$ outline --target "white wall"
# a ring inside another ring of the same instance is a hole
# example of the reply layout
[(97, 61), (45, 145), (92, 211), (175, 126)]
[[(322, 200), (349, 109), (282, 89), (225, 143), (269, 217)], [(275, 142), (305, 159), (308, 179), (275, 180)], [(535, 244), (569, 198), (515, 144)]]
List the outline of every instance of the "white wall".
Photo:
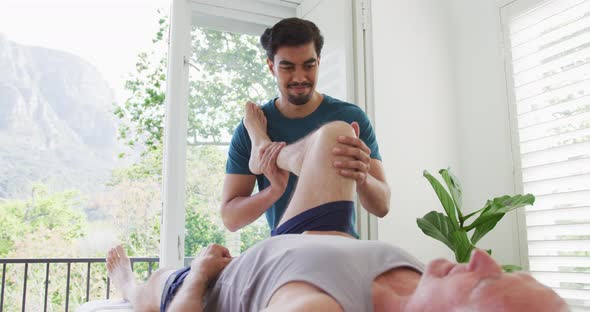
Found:
[(458, 168), (459, 156), (457, 129), (457, 107), (455, 103), (450, 51), (447, 6), (443, 0), (373, 0), (372, 5), (372, 16), (375, 107), (375, 125), (388, 180), (392, 190), (391, 211), (378, 225), (379, 239), (401, 246), (425, 261), (442, 256), (450, 257), (452, 253), (441, 243), (425, 236), (416, 225), (416, 218), (440, 207), (438, 200), (421, 172), (427, 168), (431, 173), (448, 166)]
[[(438, 169), (451, 166), (462, 182), (464, 190), (464, 206), (473, 210), (481, 208), (486, 199), (505, 194), (512, 194), (514, 189), (512, 174), (508, 113), (502, 60), (499, 45), (499, 12), (495, 1), (489, 0), (372, 0), (372, 28), (374, 41), (375, 93), (375, 123), (388, 179), (392, 188), (391, 213), (379, 222), (379, 239), (393, 243), (409, 250), (424, 261), (443, 256), (452, 258), (452, 253), (441, 243), (424, 235), (417, 226), (415, 219), (432, 210), (443, 211), (439, 202), (426, 180), (421, 175), (423, 168), (434, 174)], [(513, 215), (504, 218), (494, 231), (477, 245), (493, 249), (495, 258), (502, 263), (519, 263), (516, 241), (513, 230)]]
[[(459, 109), (459, 132), (461, 175), (464, 191), (464, 205), (474, 210), (482, 208), (487, 199), (515, 192), (513, 170), (508, 105), (506, 91), (506, 83), (501, 45), (501, 21), (496, 1), (488, 0), (449, 0), (449, 7), (451, 30), (453, 41), (453, 56), (456, 102)], [(515, 213), (510, 213), (478, 244), (485, 249), (491, 248), (495, 259), (503, 264), (520, 264), (517, 233), (513, 232), (515, 228)]]

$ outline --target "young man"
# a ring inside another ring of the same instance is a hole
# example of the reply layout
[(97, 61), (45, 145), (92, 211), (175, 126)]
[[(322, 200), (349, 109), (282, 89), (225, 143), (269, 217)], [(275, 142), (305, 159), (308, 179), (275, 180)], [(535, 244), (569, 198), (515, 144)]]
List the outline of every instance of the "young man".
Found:
[[(356, 190), (364, 207), (372, 214), (382, 217), (388, 213), (390, 193), (386, 180), (374, 132), (367, 116), (358, 106), (318, 93), (315, 89), (318, 76), (323, 39), (318, 28), (312, 22), (295, 18), (288, 18), (267, 29), (261, 37), (261, 43), (266, 51), (268, 68), (277, 81), (279, 96), (261, 107), (265, 117), (268, 121), (266, 131), (270, 140), (277, 142), (294, 143), (325, 124), (334, 121), (343, 121), (349, 124), (354, 123), (359, 133), (356, 137), (352, 132), (338, 141), (342, 144), (338, 150), (331, 151), (336, 155), (352, 157), (350, 161), (335, 163), (325, 163), (336, 173), (356, 183)], [(251, 223), (265, 213), (271, 230), (275, 230), (284, 214), (289, 202), (296, 199), (294, 191), (298, 173), (271, 178), (263, 172), (252, 171), (248, 164), (253, 147), (246, 125), (241, 122), (233, 135), (229, 151), (222, 197), (221, 213), (224, 224), (230, 230), (235, 231)], [(356, 237), (354, 212), (349, 219), (348, 233)], [(251, 196), (256, 181), (261, 192)], [(301, 188), (303, 184), (300, 180), (297, 188)]]
[[(304, 231), (304, 235), (296, 234), (279, 235), (263, 241), (252, 247), (238, 258), (232, 260), (227, 248), (215, 245), (208, 246), (188, 267), (176, 271), (163, 269), (155, 272), (146, 284), (139, 285), (133, 277), (129, 260), (120, 246), (110, 250), (107, 257), (107, 270), (116, 287), (137, 311), (370, 311), (566, 311), (567, 307), (561, 298), (526, 274), (503, 274), (500, 268), (485, 252), (475, 251), (469, 264), (457, 265), (445, 260), (433, 260), (425, 269), (421, 263), (404, 251), (383, 242), (352, 239), (345, 226), (340, 222), (330, 225), (321, 219), (341, 219), (340, 210), (348, 211), (356, 188), (356, 182), (341, 175), (331, 167), (333, 163), (351, 161), (352, 157), (331, 154), (333, 149), (342, 145), (336, 138), (354, 136), (355, 129), (345, 122), (334, 122), (327, 124), (297, 143), (286, 146), (282, 143), (267, 141), (264, 130), (264, 114), (253, 104), (249, 103), (244, 120), (254, 146), (250, 169), (265, 173), (274, 185), (286, 185), (286, 168), (300, 176), (300, 183), (277, 229), (287, 233)], [(323, 210), (328, 205), (331, 209)]]

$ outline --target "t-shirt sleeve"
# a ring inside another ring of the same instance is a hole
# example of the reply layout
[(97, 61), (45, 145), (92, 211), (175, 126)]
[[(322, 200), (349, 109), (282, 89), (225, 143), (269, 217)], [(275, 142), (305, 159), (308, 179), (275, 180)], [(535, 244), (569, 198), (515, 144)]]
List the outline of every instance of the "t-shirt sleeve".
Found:
[(242, 121), (235, 130), (230, 143), (228, 154), (228, 158), (226, 164), (226, 174), (247, 174), (254, 175), (249, 169), (248, 163), (251, 152), (251, 142), (247, 132)]
[(381, 154), (380, 156), (379, 148), (374, 130), (370, 122), (368, 116), (363, 112), (361, 110), (358, 119), (360, 130), (360, 137), (366, 145), (370, 148), (371, 152), (371, 158), (376, 159), (381, 161), (382, 159)]

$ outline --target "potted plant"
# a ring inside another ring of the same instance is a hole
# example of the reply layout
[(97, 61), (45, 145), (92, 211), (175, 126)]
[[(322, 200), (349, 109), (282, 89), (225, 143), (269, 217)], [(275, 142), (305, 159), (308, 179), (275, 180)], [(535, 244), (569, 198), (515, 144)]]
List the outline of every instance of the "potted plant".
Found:
[[(533, 204), (535, 199), (532, 194), (508, 196), (502, 196), (487, 201), (483, 208), (464, 216), (462, 202), (462, 190), (458, 179), (447, 169), (442, 169), (438, 171), (449, 191), (426, 170), (422, 174), (430, 183), (444, 208), (445, 214), (433, 210), (417, 220), (418, 227), (427, 235), (442, 242), (453, 251), (457, 262), (462, 263), (469, 262), (472, 250), (476, 248), (476, 244), (489, 232), (493, 229), (506, 213), (518, 208)], [(507, 272), (521, 270), (520, 266), (512, 265), (503, 265), (502, 268)], [(473, 222), (467, 224), (468, 219), (478, 215)], [(470, 238), (467, 233), (474, 230)], [(488, 248), (487, 252), (491, 255), (492, 251)]]

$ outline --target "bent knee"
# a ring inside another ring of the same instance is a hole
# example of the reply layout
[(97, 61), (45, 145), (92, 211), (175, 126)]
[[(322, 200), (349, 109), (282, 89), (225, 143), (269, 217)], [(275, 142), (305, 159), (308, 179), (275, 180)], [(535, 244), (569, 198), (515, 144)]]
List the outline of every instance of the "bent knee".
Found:
[(349, 123), (342, 121), (333, 121), (323, 125), (318, 131), (324, 136), (336, 137), (341, 135), (346, 136), (356, 136), (353, 127)]
[(344, 146), (343, 144), (338, 142), (338, 136), (344, 136), (355, 137), (356, 135), (352, 126), (344, 121), (334, 121), (326, 124), (321, 127), (317, 132), (318, 138), (316, 142), (322, 146), (330, 150), (334, 147), (339, 146)]

